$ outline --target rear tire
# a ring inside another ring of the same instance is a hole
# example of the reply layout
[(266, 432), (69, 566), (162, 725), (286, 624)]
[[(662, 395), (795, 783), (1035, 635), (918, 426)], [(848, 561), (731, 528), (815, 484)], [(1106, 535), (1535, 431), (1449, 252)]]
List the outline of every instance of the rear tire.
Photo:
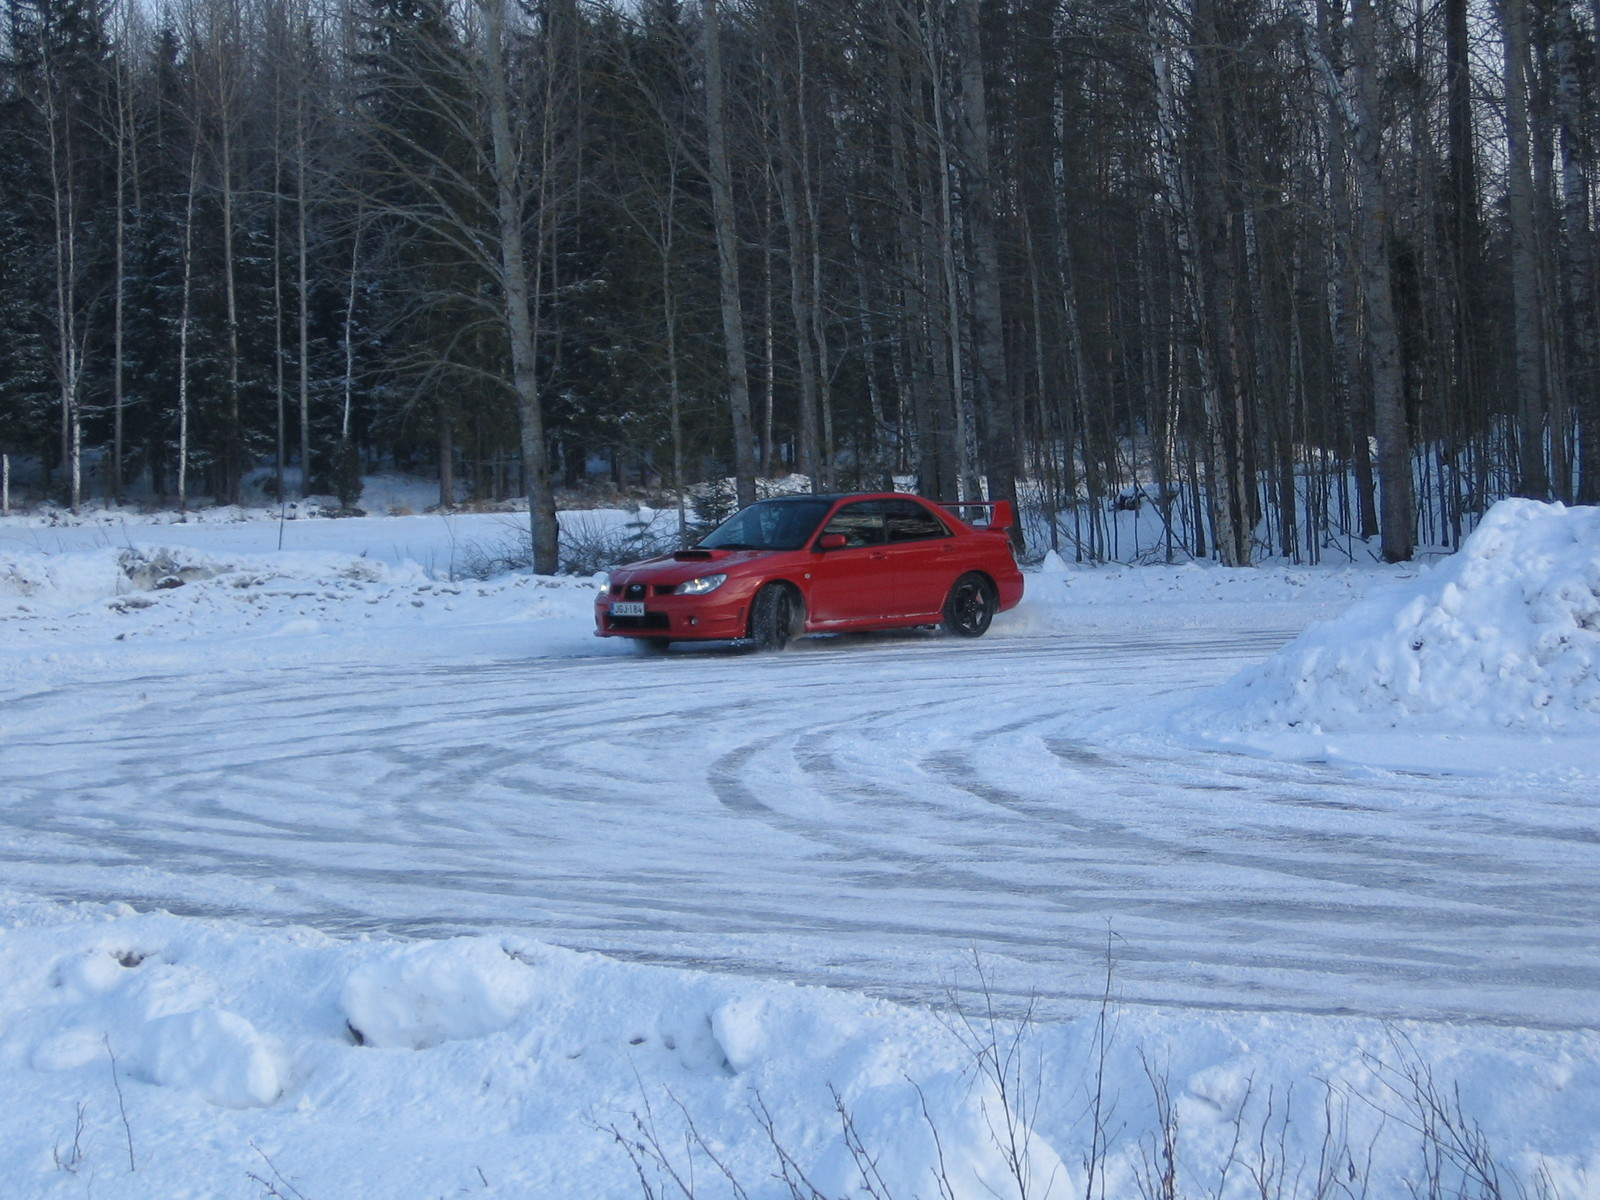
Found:
[(943, 610), (942, 628), (948, 633), (958, 636), (974, 638), (981, 636), (987, 631), (997, 610), (998, 604), (994, 585), (984, 576), (974, 571), (958, 578), (947, 597)]
[(793, 589), (781, 582), (765, 585), (758, 593), (752, 607), (750, 626), (750, 639), (758, 650), (778, 651), (784, 649), (788, 642), (799, 634), (803, 625), (803, 603)]

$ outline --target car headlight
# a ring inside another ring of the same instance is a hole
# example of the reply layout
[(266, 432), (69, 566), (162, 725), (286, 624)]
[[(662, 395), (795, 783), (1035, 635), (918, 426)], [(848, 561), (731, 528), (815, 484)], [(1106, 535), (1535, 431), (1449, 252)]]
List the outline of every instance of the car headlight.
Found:
[(682, 583), (675, 588), (675, 594), (682, 595), (701, 595), (709, 593), (720, 587), (727, 579), (727, 574), (714, 574), (704, 576)]

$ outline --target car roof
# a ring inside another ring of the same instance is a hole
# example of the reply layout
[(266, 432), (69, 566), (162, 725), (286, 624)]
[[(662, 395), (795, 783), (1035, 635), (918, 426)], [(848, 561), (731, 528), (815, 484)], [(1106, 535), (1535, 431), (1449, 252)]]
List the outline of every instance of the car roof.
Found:
[(832, 503), (844, 500), (881, 499), (903, 499), (922, 500), (928, 503), (936, 503), (912, 493), (875, 491), (857, 492), (811, 493), (799, 493), (770, 497), (756, 503), (765, 503), (806, 500), (811, 501), (824, 501)]

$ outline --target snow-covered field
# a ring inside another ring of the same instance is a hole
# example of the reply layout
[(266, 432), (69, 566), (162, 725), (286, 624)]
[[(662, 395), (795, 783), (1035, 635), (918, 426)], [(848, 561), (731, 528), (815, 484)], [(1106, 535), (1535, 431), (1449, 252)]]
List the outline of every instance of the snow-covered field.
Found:
[(1071, 568), (1053, 559), (1029, 576), (1029, 598), (976, 644), (918, 634), (809, 640), (776, 657), (692, 647), (655, 659), (591, 636), (592, 580), (462, 574), (510, 532), (508, 514), (272, 521), (251, 513), (0, 522), (0, 1195), (51, 1197), (828, 1197), (1444, 1196), (1531, 1193), (1600, 1198), (1600, 628), (1600, 525), (1593, 510), (1500, 507), (1458, 557), (1429, 568)]

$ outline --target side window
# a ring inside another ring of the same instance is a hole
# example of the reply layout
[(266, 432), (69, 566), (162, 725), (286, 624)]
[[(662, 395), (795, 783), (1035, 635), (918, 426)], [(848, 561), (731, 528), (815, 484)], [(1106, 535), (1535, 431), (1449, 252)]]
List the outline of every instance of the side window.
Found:
[(844, 534), (849, 548), (883, 544), (885, 538), (884, 519), (881, 502), (866, 501), (846, 505), (837, 511), (821, 532), (825, 534)]
[(885, 505), (888, 542), (894, 543), (934, 539), (952, 536), (947, 526), (933, 513), (913, 501), (887, 501)]

